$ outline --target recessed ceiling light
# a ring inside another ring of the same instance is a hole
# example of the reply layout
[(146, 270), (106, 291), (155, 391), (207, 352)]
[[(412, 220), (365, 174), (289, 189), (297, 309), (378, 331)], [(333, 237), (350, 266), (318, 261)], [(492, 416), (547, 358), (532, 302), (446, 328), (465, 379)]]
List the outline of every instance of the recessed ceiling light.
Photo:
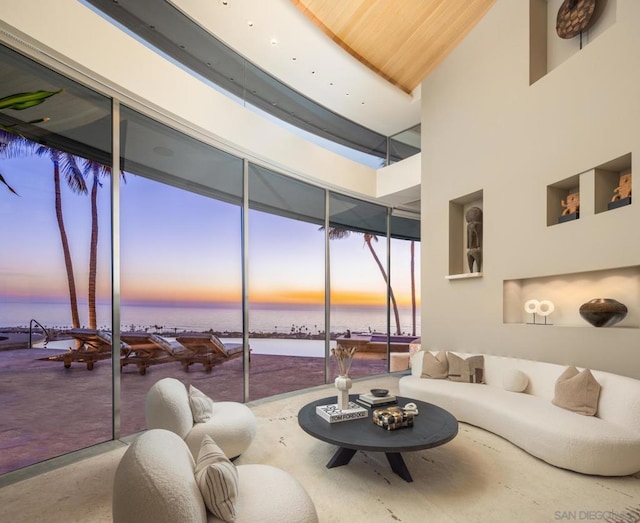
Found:
[(314, 71), (312, 71), (311, 74), (314, 75), (317, 73)]
[(298, 59), (296, 57), (292, 57), (292, 61), (296, 61)]
[(247, 23), (249, 27), (253, 27), (254, 26), (254, 22), (250, 20)]
[(270, 42), (272, 46), (273, 45), (274, 46), (278, 44), (278, 40), (276, 38), (272, 38)]

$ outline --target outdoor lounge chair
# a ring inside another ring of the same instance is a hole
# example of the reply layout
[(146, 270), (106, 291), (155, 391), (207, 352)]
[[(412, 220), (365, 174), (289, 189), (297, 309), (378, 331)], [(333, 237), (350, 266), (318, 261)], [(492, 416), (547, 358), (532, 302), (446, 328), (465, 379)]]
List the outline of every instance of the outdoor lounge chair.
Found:
[(77, 362), (86, 363), (87, 370), (92, 370), (96, 361), (111, 358), (111, 351), (112, 341), (110, 333), (98, 330), (74, 328), (66, 332), (73, 338), (79, 341), (80, 345), (76, 348), (70, 347), (66, 353), (47, 358), (52, 361), (63, 361), (64, 368), (70, 368), (72, 363)]
[(182, 335), (176, 337), (176, 341), (185, 349), (181, 351), (174, 351), (175, 358), (181, 361), (184, 370), (188, 372), (189, 366), (195, 363), (202, 363), (206, 372), (210, 372), (214, 366), (225, 361), (241, 357), (243, 353), (243, 345), (240, 343), (224, 343), (216, 336), (212, 334), (202, 333), (191, 333)]
[(139, 332), (122, 332), (120, 336), (122, 344), (120, 364), (121, 369), (129, 364), (135, 364), (140, 375), (145, 375), (148, 366), (176, 361), (173, 352), (177, 345), (157, 335)]

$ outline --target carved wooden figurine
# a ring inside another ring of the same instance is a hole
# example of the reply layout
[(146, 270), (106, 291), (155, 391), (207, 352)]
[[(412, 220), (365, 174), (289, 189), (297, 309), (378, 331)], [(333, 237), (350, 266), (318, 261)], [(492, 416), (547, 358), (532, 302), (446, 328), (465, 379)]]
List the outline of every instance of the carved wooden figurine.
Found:
[(563, 216), (570, 214), (576, 213), (579, 211), (580, 203), (580, 197), (579, 193), (572, 193), (567, 195), (566, 203), (563, 199), (561, 202), (561, 205), (564, 209), (562, 213)]
[(475, 207), (470, 207), (466, 213), (465, 217), (467, 224), (467, 260), (470, 272), (474, 272), (473, 269), (475, 263), (477, 272), (482, 272), (482, 219), (483, 217), (481, 208)]
[(614, 195), (611, 201), (615, 201), (626, 198), (631, 196), (632, 175), (629, 173), (620, 176), (619, 182), (619, 186), (614, 189)]

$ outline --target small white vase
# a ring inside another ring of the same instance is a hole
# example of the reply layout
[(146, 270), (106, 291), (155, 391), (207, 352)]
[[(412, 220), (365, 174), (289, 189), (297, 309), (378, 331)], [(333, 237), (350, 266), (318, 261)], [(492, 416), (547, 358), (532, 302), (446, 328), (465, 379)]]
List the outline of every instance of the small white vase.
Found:
[(338, 390), (337, 401), (338, 407), (340, 410), (344, 410), (348, 409), (349, 401), (349, 390), (352, 385), (351, 379), (347, 376), (338, 376), (335, 380), (335, 386)]

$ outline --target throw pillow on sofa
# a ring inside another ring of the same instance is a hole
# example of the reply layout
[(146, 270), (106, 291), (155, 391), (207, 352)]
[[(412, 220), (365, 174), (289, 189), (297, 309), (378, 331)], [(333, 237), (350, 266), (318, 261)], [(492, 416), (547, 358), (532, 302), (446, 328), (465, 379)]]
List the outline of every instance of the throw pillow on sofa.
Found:
[(206, 506), (213, 514), (227, 522), (233, 521), (237, 516), (238, 480), (238, 473), (235, 467), (210, 436), (206, 435), (203, 439), (194, 471), (195, 478)]
[(192, 413), (193, 419), (195, 423), (200, 423), (208, 421), (213, 416), (213, 400), (194, 386), (190, 384), (188, 393), (190, 406)]
[(585, 369), (581, 372), (571, 365), (563, 372), (557, 380), (555, 386), (555, 395), (552, 401), (553, 404), (562, 408), (587, 416), (592, 416), (596, 414), (601, 387), (590, 371), (591, 370)]
[(502, 381), (503, 389), (507, 391), (516, 392), (524, 392), (528, 385), (529, 380), (526, 374), (520, 370), (516, 369), (509, 369), (504, 372), (502, 377)]
[(446, 351), (442, 350), (435, 355), (428, 351), (424, 351), (424, 355), (423, 357), (421, 378), (442, 379), (446, 379), (448, 375), (448, 362), (446, 354)]
[(465, 359), (451, 352), (447, 352), (448, 366), (448, 379), (452, 381), (471, 383), (484, 383), (484, 355), (471, 356)]

